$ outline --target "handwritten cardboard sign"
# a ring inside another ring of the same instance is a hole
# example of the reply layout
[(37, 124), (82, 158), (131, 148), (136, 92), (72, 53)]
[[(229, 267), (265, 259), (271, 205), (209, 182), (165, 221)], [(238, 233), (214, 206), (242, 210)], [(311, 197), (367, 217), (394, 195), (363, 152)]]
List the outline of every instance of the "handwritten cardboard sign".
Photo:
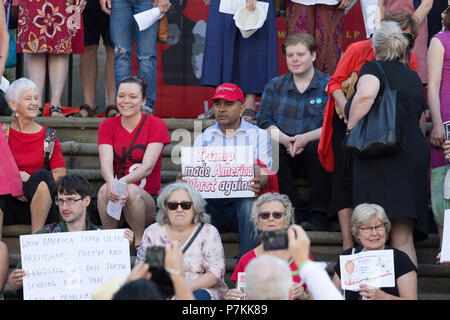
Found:
[(124, 229), (70, 232), (20, 236), (20, 243), (22, 267), (26, 272), (23, 282), (24, 300), (90, 300), (94, 291), (99, 285), (108, 280), (119, 277), (125, 279), (130, 273), (130, 261), (129, 242), (124, 237)]
[(372, 250), (350, 255), (340, 255), (341, 283), (342, 289), (346, 290), (359, 291), (360, 285), (363, 284), (367, 284), (373, 287), (395, 287), (395, 277), (394, 270), (393, 249), (387, 250)]
[(251, 180), (254, 176), (253, 159), (253, 151), (251, 146), (226, 146), (222, 147), (185, 147), (181, 148), (181, 153), (182, 171), (185, 180), (192, 185), (201, 193), (204, 198), (225, 198), (254, 197), (254, 192), (250, 191)]

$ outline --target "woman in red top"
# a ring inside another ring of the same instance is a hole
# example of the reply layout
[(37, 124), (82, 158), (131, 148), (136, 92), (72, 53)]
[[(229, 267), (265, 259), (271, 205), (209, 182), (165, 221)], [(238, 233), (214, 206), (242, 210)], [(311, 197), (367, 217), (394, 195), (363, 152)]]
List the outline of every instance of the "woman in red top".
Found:
[[(275, 193), (267, 193), (260, 196), (254, 203), (252, 207), (251, 218), (256, 232), (286, 229), (294, 223), (294, 209), (289, 199), (286, 195), (282, 195)], [(243, 255), (236, 266), (231, 279), (238, 284), (238, 272), (245, 272), (245, 268), (252, 259), (263, 254), (270, 254), (289, 262), (292, 273), (292, 278), (295, 283), (291, 288), (290, 296), (293, 299), (306, 299), (305, 288), (300, 285), (301, 281), (299, 274), (298, 268), (289, 253), (288, 249), (272, 250), (268, 251), (264, 249), (263, 242), (259, 246)], [(225, 298), (228, 300), (236, 300), (241, 298), (242, 292), (237, 288), (228, 290)], [(311, 254), (309, 259), (313, 260)]]
[(39, 115), (40, 99), (36, 85), (30, 79), (22, 78), (13, 82), (6, 93), (6, 98), (14, 115), (14, 119), (4, 133), (7, 138), (9, 147), (18, 168), (23, 185), (23, 194), (15, 197), (11, 195), (0, 196), (0, 227), (2, 220), (4, 225), (13, 224), (31, 224), (32, 233), (42, 229), (46, 223), (54, 222), (57, 216), (57, 209), (53, 203), (54, 187), (55, 181), (66, 175), (65, 165), (59, 140), (55, 137), (53, 151), (47, 163), (44, 151), (44, 143), (48, 143), (45, 138), (48, 129), (33, 120)]
[[(358, 74), (364, 64), (368, 61), (374, 61), (374, 50), (372, 46), (372, 39), (351, 43), (340, 60), (335, 72), (330, 78), (327, 90), (330, 97), (324, 110), (324, 119), (318, 152), (321, 164), (328, 171), (333, 172), (332, 197), (329, 210), (338, 214), (343, 240), (343, 250), (353, 247), (353, 238), (350, 229), (350, 220), (353, 210), (352, 187), (352, 159), (343, 152), (342, 143), (347, 127), (347, 120), (344, 115), (344, 108), (347, 102), (346, 94), (344, 93), (342, 83), (354, 73)], [(418, 65), (417, 58), (411, 50), (414, 46), (418, 33), (418, 25), (413, 15), (405, 12), (395, 12), (386, 16), (382, 21), (394, 21), (401, 27), (404, 36), (409, 40), (408, 51), (410, 55), (407, 62), (412, 70), (418, 72)]]
[[(145, 95), (147, 84), (141, 77), (130, 76), (120, 80), (117, 91), (116, 102), (120, 115), (103, 120), (99, 127), (98, 134), (99, 153), (102, 176), (106, 182), (100, 189), (98, 193), (98, 209), (103, 227), (107, 229), (116, 228), (126, 221), (135, 235), (135, 243), (136, 249), (140, 244), (145, 228), (154, 221), (155, 209), (155, 200), (161, 190), (161, 160), (164, 146), (170, 143), (170, 137), (164, 121), (157, 117), (145, 115), (141, 112), (141, 107), (145, 105), (146, 99)], [(123, 207), (120, 222), (107, 213), (108, 201), (120, 201)], [(114, 190), (114, 182), (116, 176), (119, 181), (127, 184), (126, 193), (120, 198)]]

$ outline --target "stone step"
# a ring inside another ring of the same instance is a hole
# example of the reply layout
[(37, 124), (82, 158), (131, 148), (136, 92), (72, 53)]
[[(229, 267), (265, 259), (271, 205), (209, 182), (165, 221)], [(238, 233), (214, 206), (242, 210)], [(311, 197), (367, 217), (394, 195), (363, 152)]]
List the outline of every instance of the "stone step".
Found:
[[(35, 121), (49, 127), (55, 129), (60, 142), (75, 141), (85, 143), (98, 143), (98, 126), (105, 118), (67, 118), (45, 117), (38, 117)], [(180, 141), (182, 136), (185, 139), (189, 138), (191, 143), (194, 141), (194, 131), (198, 134), (206, 128), (215, 123), (215, 120), (206, 120), (165, 118), (164, 120), (173, 141)], [(14, 119), (11, 117), (0, 117), (0, 123), (6, 122), (10, 122)]]

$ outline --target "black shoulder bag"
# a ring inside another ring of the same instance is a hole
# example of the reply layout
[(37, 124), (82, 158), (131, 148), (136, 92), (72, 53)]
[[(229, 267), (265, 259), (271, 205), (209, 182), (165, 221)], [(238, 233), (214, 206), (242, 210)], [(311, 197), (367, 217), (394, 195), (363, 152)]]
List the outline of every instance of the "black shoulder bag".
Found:
[(343, 141), (345, 150), (359, 157), (373, 157), (398, 151), (402, 149), (399, 137), (399, 131), (396, 122), (397, 118), (396, 111), (396, 103), (397, 91), (390, 89), (385, 73), (379, 62), (375, 62), (383, 77), (384, 88), (382, 93), (378, 95), (374, 103), (369, 111), (357, 124), (353, 129), (348, 131), (346, 136)]

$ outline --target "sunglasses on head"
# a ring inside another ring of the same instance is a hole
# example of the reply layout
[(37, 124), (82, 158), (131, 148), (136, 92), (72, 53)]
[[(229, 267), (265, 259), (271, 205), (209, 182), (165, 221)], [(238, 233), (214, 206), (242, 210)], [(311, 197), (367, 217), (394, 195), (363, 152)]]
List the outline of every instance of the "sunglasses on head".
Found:
[(281, 219), (285, 213), (283, 212), (271, 212), (273, 213), (267, 212), (260, 212), (259, 214), (258, 212), (258, 217), (264, 220), (268, 220), (271, 215), (274, 219)]
[(183, 210), (187, 210), (191, 209), (192, 205), (192, 202), (188, 201), (185, 201), (181, 202), (167, 202), (167, 204), (166, 205), (169, 210), (175, 210), (178, 208), (179, 204)]

